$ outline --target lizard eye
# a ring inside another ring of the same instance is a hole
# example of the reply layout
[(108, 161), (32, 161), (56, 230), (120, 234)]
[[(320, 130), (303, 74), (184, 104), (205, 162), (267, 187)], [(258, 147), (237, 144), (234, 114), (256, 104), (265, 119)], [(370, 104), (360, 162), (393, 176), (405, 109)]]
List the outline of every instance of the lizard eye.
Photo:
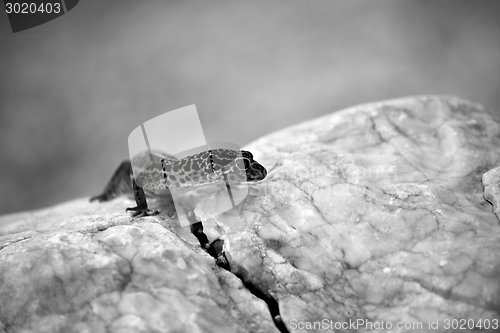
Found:
[(241, 156), (244, 158), (253, 159), (253, 157), (252, 153), (248, 151), (242, 150), (241, 152)]

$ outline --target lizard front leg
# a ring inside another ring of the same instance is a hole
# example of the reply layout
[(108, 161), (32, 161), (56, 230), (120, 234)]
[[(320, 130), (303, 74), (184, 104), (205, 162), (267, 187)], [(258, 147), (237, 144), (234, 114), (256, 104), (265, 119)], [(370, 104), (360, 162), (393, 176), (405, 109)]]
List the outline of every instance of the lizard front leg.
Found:
[(202, 222), (196, 220), (195, 214), (192, 211), (188, 216), (188, 218), (191, 223), (190, 228), (192, 233), (198, 240), (202, 248), (206, 250), (216, 261), (217, 265), (229, 271), (229, 263), (225, 255), (223, 247), (224, 242), (222, 239), (218, 239), (210, 243), (207, 237), (203, 231), (203, 226)]
[(132, 217), (150, 216), (159, 214), (158, 210), (150, 210), (148, 207), (146, 197), (143, 189), (139, 186), (137, 184), (134, 177), (132, 175), (132, 187), (134, 192), (134, 196), (137, 206), (138, 207), (130, 207), (126, 209), (127, 212), (133, 210)]

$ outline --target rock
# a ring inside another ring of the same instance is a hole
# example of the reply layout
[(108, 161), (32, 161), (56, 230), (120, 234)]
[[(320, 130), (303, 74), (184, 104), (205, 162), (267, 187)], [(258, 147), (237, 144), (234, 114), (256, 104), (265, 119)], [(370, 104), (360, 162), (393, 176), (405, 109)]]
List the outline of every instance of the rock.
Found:
[(4, 217), (0, 223), (0, 332), (42, 332), (266, 332), (277, 332), (265, 303), (251, 294), (234, 275), (216, 267), (213, 259), (202, 250), (188, 230), (175, 230), (174, 222), (166, 216), (132, 220), (124, 211), (131, 203), (129, 199), (121, 198), (105, 204), (88, 203), (88, 199), (82, 199), (33, 213), (22, 213)]
[(482, 182), (484, 187), (484, 198), (492, 204), (494, 213), (500, 219), (499, 212), (500, 214), (500, 166), (485, 173), (482, 178)]
[(40, 211), (5, 216), (0, 221), (0, 332), (175, 332), (377, 332), (384, 329), (395, 332), (446, 332), (448, 326), (465, 323), (463, 332), (474, 331), (467, 326), (481, 324), (488, 331), (497, 331), (500, 315), (500, 223), (491, 206), (497, 211), (499, 181), (496, 170), (488, 171), (500, 165), (500, 123), (477, 104), (451, 97), (422, 96), (358, 106), (313, 120), (269, 135), (245, 147), (269, 170), (267, 179), (250, 187), (249, 196), (237, 208), (204, 222), (206, 234), (223, 239), (230, 271), (219, 268), (188, 230), (166, 215), (132, 219), (123, 211), (133, 203), (125, 197), (103, 204), (78, 200)]

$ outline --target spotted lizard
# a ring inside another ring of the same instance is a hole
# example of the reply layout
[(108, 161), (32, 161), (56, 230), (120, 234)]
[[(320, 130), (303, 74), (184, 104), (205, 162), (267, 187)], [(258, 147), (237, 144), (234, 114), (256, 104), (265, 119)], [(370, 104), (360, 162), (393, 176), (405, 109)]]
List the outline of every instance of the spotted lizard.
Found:
[[(146, 196), (152, 197), (171, 198), (171, 189), (176, 191), (218, 183), (234, 184), (261, 181), (267, 176), (266, 168), (253, 159), (253, 155), (247, 150), (236, 151), (229, 149), (213, 149), (178, 159), (170, 155), (154, 152), (144, 152), (137, 155), (130, 160), (123, 161), (116, 170), (101, 194), (93, 197), (89, 201), (108, 201), (121, 194), (133, 192), (137, 206), (125, 209), (132, 212), (132, 217), (138, 217), (155, 215), (160, 212), (148, 209)], [(201, 246), (217, 259), (217, 264), (225, 266), (229, 265), (223, 251), (223, 241), (219, 239), (210, 244), (203, 230), (202, 222), (195, 220), (191, 221), (191, 232), (197, 237)], [(187, 213), (191, 220), (196, 217), (193, 213)], [(134, 175), (132, 164), (134, 166), (136, 177)]]

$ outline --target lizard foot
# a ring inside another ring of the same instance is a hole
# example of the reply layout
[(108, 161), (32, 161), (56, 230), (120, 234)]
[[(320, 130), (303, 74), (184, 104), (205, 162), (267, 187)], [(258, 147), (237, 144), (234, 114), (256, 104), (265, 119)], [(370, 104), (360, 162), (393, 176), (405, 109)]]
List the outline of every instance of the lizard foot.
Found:
[(159, 214), (159, 211), (157, 210), (151, 210), (146, 207), (147, 208), (134, 207), (130, 207), (126, 209), (127, 213), (128, 211), (132, 211), (133, 212), (131, 216), (133, 217), (137, 217), (152, 216)]
[(230, 269), (229, 263), (226, 256), (223, 248), (224, 242), (222, 239), (218, 239), (214, 241), (213, 241), (207, 249), (210, 255), (216, 259), (216, 264), (220, 267), (225, 269), (228, 270)]
[(131, 211), (133, 212), (132, 215), (133, 218), (147, 216), (151, 216), (159, 214), (159, 211), (153, 210), (148, 209), (146, 198), (144, 191), (141, 187), (136, 184), (135, 178), (131, 177), (132, 185), (134, 192), (134, 196), (137, 206), (138, 207), (130, 207), (126, 209), (126, 212)]
[(217, 266), (218, 266), (224, 269), (229, 271), (230, 269), (229, 263), (224, 253), (223, 254), (216, 258), (216, 262)]

